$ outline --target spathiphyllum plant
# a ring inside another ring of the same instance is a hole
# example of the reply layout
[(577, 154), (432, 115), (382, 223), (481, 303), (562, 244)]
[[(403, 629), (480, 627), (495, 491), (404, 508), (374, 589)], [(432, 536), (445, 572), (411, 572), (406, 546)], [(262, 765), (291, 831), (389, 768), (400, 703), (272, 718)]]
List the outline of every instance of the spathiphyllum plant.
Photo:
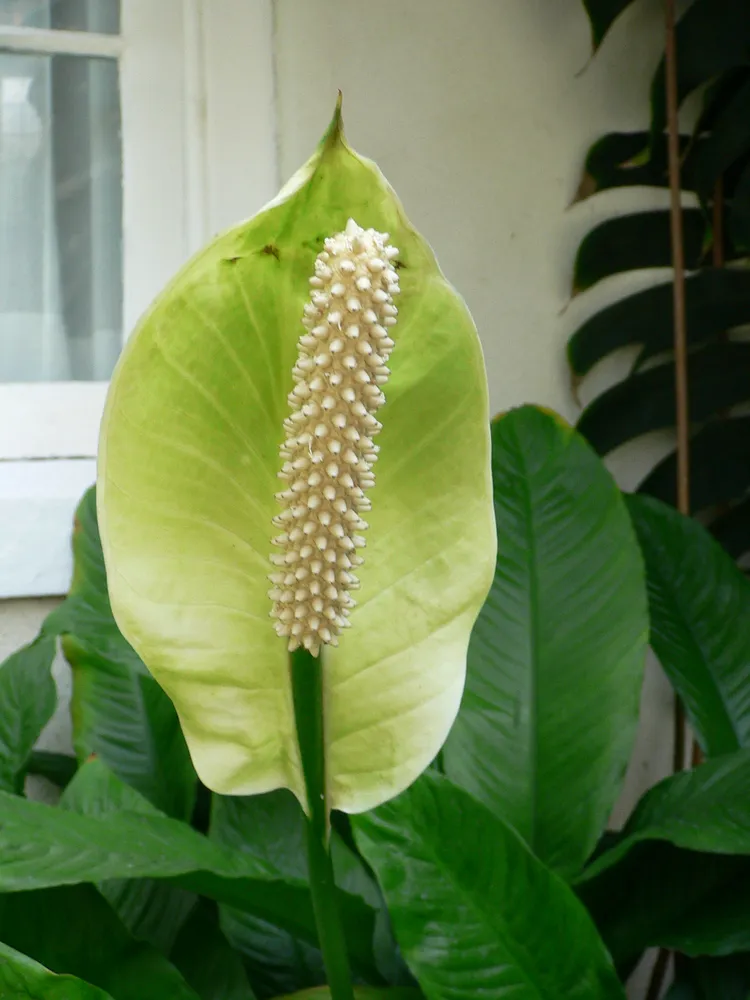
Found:
[(418, 777), (440, 750), (460, 705), (470, 633), (493, 577), (496, 546), (492, 499), (488, 402), (482, 355), (472, 319), (375, 165), (355, 154), (345, 142), (339, 108), (317, 151), (267, 208), (215, 240), (192, 260), (153, 305), (130, 340), (113, 379), (102, 428), (98, 484), (98, 511), (112, 604), (119, 627), (175, 704), (198, 775), (211, 790), (227, 795), (249, 795), (287, 787), (306, 812), (311, 883), (321, 945), (332, 990), (341, 998), (351, 993), (342, 933), (335, 911), (329, 844), (330, 810), (359, 813), (394, 797)]

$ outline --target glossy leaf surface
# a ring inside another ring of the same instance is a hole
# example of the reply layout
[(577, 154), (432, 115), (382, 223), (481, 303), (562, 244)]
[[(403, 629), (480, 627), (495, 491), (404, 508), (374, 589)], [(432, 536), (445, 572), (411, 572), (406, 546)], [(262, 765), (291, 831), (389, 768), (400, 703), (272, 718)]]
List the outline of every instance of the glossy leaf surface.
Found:
[(491, 581), (494, 556), (486, 380), (479, 342), (465, 305), (444, 279), (428, 246), (409, 224), (399, 203), (377, 168), (345, 144), (338, 112), (320, 148), (270, 206), (215, 241), (189, 263), (152, 307), (126, 347), (113, 379), (101, 436), (98, 503), (113, 606), (122, 630), (174, 701), (200, 777), (218, 793), (255, 794), (286, 785), (304, 802), (286, 649), (271, 625), (267, 582), (282, 429), (313, 262), (326, 237), (343, 230), (349, 218), (388, 233), (399, 252), (401, 291), (379, 456), (358, 604), (338, 648), (323, 651), (330, 806), (351, 812), (369, 808), (412, 782), (439, 750), (459, 708), (470, 632)]
[[(100, 818), (77, 815), (0, 792), (3, 821), (0, 831), (0, 894), (88, 881), (128, 878), (164, 878), (185, 889), (250, 912), (280, 926), (310, 942), (318, 942), (309, 894), (302, 882), (284, 878), (270, 864), (218, 847), (180, 822), (163, 817), (129, 812)], [(374, 920), (373, 911), (358, 897), (340, 891), (339, 901), (352, 963), (366, 974), (377, 976), (371, 949)]]
[[(214, 797), (210, 833), (211, 840), (228, 848), (268, 862), (285, 877), (307, 883), (308, 879), (304, 818), (298, 803), (287, 790), (280, 790), (260, 796), (244, 797)], [(321, 953), (305, 939), (251, 913), (225, 905), (221, 910), (222, 927), (233, 946), (241, 952), (250, 971), (253, 988), (259, 997), (274, 997), (280, 994), (326, 983)], [(332, 836), (332, 851), (337, 885), (375, 907), (379, 905), (378, 893), (370, 876), (334, 832)], [(371, 940), (362, 940), (362, 948), (370, 947)], [(363, 929), (367, 935), (373, 933), (369, 925)]]
[(665, 841), (687, 850), (729, 855), (750, 855), (750, 750), (744, 749), (705, 762), (692, 770), (679, 773), (663, 780), (642, 797), (616, 845), (601, 855), (588, 867), (584, 876), (586, 880), (611, 867), (642, 841)]
[(466, 690), (460, 714), (442, 754), (445, 773), (517, 829), (541, 860), (567, 875), (578, 871), (597, 842), (618, 793), (631, 751), (637, 720), (648, 628), (642, 558), (618, 488), (586, 442), (558, 417), (532, 407), (523, 407), (492, 422), (494, 496), (498, 539), (498, 556), (493, 586), (472, 634)]
[[(171, 948), (182, 925), (196, 902), (196, 896), (164, 880), (145, 878), (122, 878), (98, 882), (97, 887), (129, 932), (138, 940), (147, 942), (166, 954)], [(117, 778), (99, 758), (92, 758), (82, 766), (61, 797), (60, 807), (90, 817), (108, 817), (123, 813), (157, 816), (161, 815), (143, 796)]]
[(483, 997), (522, 1000), (573, 998), (577, 1000), (622, 1000), (624, 993), (604, 948), (587, 913), (564, 882), (547, 870), (527, 849), (515, 832), (464, 791), (434, 772), (429, 772), (397, 799), (354, 821), (358, 843), (376, 872), (384, 892), (401, 949), (428, 1000)]
[(750, 686), (747, 681), (750, 664), (750, 583), (732, 560), (700, 524), (685, 517), (672, 508), (647, 497), (631, 496), (626, 500), (646, 561), (651, 627), (651, 645), (686, 708), (690, 723), (705, 753), (712, 756), (750, 746)]
[(56, 974), (27, 956), (0, 942), (0, 995), (12, 1000), (114, 1000), (110, 995), (74, 976)]

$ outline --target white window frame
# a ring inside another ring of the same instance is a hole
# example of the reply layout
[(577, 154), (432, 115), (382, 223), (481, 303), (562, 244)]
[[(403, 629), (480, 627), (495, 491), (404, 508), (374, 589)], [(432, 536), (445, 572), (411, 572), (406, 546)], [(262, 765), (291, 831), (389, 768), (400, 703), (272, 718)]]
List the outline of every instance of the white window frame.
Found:
[[(279, 186), (274, 83), (274, 42), (272, 0), (122, 0), (122, 28), (120, 36), (0, 26), (0, 51), (77, 54), (119, 59), (122, 115), (124, 330), (129, 333), (148, 304), (186, 259), (214, 234), (239, 219), (250, 216), (272, 197)], [(99, 382), (0, 383), (0, 598), (62, 595), (67, 590), (71, 573), (70, 540), (74, 509), (84, 490), (94, 482), (98, 429), (108, 384)]]

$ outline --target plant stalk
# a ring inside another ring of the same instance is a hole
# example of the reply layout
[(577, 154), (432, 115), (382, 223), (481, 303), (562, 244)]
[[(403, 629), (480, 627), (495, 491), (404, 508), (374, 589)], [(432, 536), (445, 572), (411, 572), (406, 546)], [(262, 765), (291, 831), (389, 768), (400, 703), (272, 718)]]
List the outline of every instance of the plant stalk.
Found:
[(295, 717), (308, 802), (308, 814), (305, 821), (310, 885), (320, 947), (322, 953), (332, 1000), (353, 1000), (354, 995), (344, 933), (336, 897), (336, 888), (330, 849), (330, 817), (325, 772), (324, 709), (322, 687), (322, 662), (303, 648), (290, 654)]
[[(665, 0), (666, 30), (666, 54), (665, 59), (670, 192), (671, 210), (671, 239), (674, 276), (673, 282), (674, 335), (677, 445), (677, 509), (686, 516), (690, 516), (689, 421), (689, 401), (685, 267), (682, 208), (681, 201), (681, 171), (679, 141), (677, 53), (675, 27), (676, 21), (675, 0)], [(675, 700), (673, 770), (678, 771), (684, 769), (686, 754), (686, 726), (684, 710), (677, 696)]]
[[(667, 121), (673, 290), (676, 425), (677, 433), (677, 508), (683, 515), (690, 516), (690, 495), (689, 396), (684, 242), (681, 196), (681, 167), (679, 143), (679, 106), (676, 35), (676, 0), (665, 0), (665, 35), (666, 117)], [(685, 712), (679, 695), (674, 694), (673, 772), (679, 772), (685, 767), (687, 752), (687, 730)], [(651, 1000), (659, 997), (669, 965), (669, 950), (660, 948), (646, 996)]]

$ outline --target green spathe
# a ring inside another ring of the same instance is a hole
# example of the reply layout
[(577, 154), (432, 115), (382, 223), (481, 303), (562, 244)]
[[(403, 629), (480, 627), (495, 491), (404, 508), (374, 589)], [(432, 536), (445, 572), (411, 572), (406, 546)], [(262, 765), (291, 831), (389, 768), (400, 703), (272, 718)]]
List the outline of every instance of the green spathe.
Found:
[(441, 747), (460, 705), (469, 635), (492, 579), (495, 557), (486, 379), (478, 337), (466, 306), (444, 278), (428, 246), (406, 220), (401, 205), (375, 165), (355, 154), (344, 141), (339, 110), (318, 150), (267, 208), (218, 238), (188, 264), (151, 308), (127, 345), (113, 379), (102, 426), (98, 484), (98, 511), (113, 611), (120, 628), (175, 703), (198, 774), (209, 787), (224, 794), (254, 794), (286, 786), (305, 803), (286, 646), (273, 630), (267, 593), (279, 455), (309, 278), (325, 237), (343, 230), (349, 218), (388, 234), (399, 251), (401, 294), (385, 406), (381, 409), (382, 433), (357, 605), (339, 647), (322, 649), (328, 791), (332, 808), (363, 812), (401, 791), (423, 770)]

